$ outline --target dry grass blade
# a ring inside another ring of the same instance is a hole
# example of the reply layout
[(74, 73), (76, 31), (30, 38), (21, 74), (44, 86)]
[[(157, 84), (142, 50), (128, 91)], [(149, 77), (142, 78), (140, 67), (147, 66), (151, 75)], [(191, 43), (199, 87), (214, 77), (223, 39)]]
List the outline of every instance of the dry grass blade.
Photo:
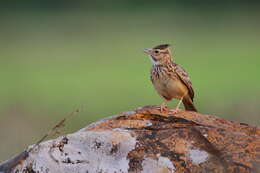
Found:
[(73, 111), (67, 116), (60, 121), (56, 124), (37, 142), (32, 148), (27, 151), (30, 152), (33, 150), (37, 147), (38, 147), (41, 142), (43, 142), (46, 138), (50, 136), (54, 136), (54, 135), (59, 133), (58, 131), (60, 128), (65, 126), (65, 122), (68, 121), (66, 120), (73, 116), (78, 114), (79, 113), (81, 109), (79, 108)]

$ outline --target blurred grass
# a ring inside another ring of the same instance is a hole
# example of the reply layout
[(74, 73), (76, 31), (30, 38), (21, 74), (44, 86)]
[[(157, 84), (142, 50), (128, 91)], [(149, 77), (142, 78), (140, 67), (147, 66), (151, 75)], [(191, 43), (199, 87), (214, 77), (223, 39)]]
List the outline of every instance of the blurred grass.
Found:
[[(195, 90), (195, 103), (201, 112), (221, 116), (228, 119), (260, 125), (259, 115), (260, 111), (259, 104), (260, 44), (259, 33), (260, 25), (258, 21), (259, 15), (255, 10), (242, 11), (216, 12), (187, 11), (180, 9), (158, 9), (145, 11), (95, 12), (71, 11), (47, 12), (20, 12), (4, 13), (1, 18), (1, 26), (0, 55), (1, 59), (0, 70), (1, 85), (0, 96), (1, 127), (0, 138), (0, 160), (6, 159), (20, 151), (26, 146), (33, 143), (38, 139), (57, 121), (76, 108), (83, 106), (83, 111), (77, 116), (69, 121), (63, 133), (73, 132), (98, 119), (149, 104), (160, 104), (162, 100), (154, 90), (149, 80), (150, 60), (142, 51), (143, 48), (150, 47), (162, 43), (171, 43), (176, 62), (182, 65), (190, 74)], [(172, 101), (171, 106), (175, 105), (176, 101)]]

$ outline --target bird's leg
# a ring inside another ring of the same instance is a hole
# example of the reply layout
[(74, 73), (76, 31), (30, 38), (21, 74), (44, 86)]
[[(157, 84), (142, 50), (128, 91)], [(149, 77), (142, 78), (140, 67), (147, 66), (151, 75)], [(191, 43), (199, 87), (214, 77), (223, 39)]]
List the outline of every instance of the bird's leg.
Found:
[(176, 107), (173, 111), (175, 114), (179, 112), (181, 110), (179, 109), (181, 102), (182, 104), (183, 96), (178, 103)]
[(178, 103), (175, 109), (179, 109), (181, 102), (182, 104), (183, 98), (183, 96)]
[(168, 111), (167, 102), (165, 101), (161, 104), (160, 109), (160, 110), (162, 113)]

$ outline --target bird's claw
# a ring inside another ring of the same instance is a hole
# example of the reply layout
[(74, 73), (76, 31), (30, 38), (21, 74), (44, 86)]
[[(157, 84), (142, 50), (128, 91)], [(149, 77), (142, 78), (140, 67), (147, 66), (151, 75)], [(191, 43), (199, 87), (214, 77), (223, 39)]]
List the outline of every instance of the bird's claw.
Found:
[(161, 105), (160, 108), (160, 112), (163, 113), (168, 113), (168, 107), (165, 105)]
[(176, 114), (180, 112), (182, 110), (178, 108), (176, 108), (172, 110), (173, 114)]

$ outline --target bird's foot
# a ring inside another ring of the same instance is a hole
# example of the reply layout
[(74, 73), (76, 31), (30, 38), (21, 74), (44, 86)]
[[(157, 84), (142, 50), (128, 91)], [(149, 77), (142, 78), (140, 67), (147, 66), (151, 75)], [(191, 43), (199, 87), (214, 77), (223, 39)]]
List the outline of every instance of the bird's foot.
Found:
[(173, 115), (174, 114), (178, 114), (181, 110), (182, 109), (176, 108), (172, 110)]
[(166, 104), (162, 104), (160, 107), (160, 112), (163, 113), (168, 113), (168, 108)]

